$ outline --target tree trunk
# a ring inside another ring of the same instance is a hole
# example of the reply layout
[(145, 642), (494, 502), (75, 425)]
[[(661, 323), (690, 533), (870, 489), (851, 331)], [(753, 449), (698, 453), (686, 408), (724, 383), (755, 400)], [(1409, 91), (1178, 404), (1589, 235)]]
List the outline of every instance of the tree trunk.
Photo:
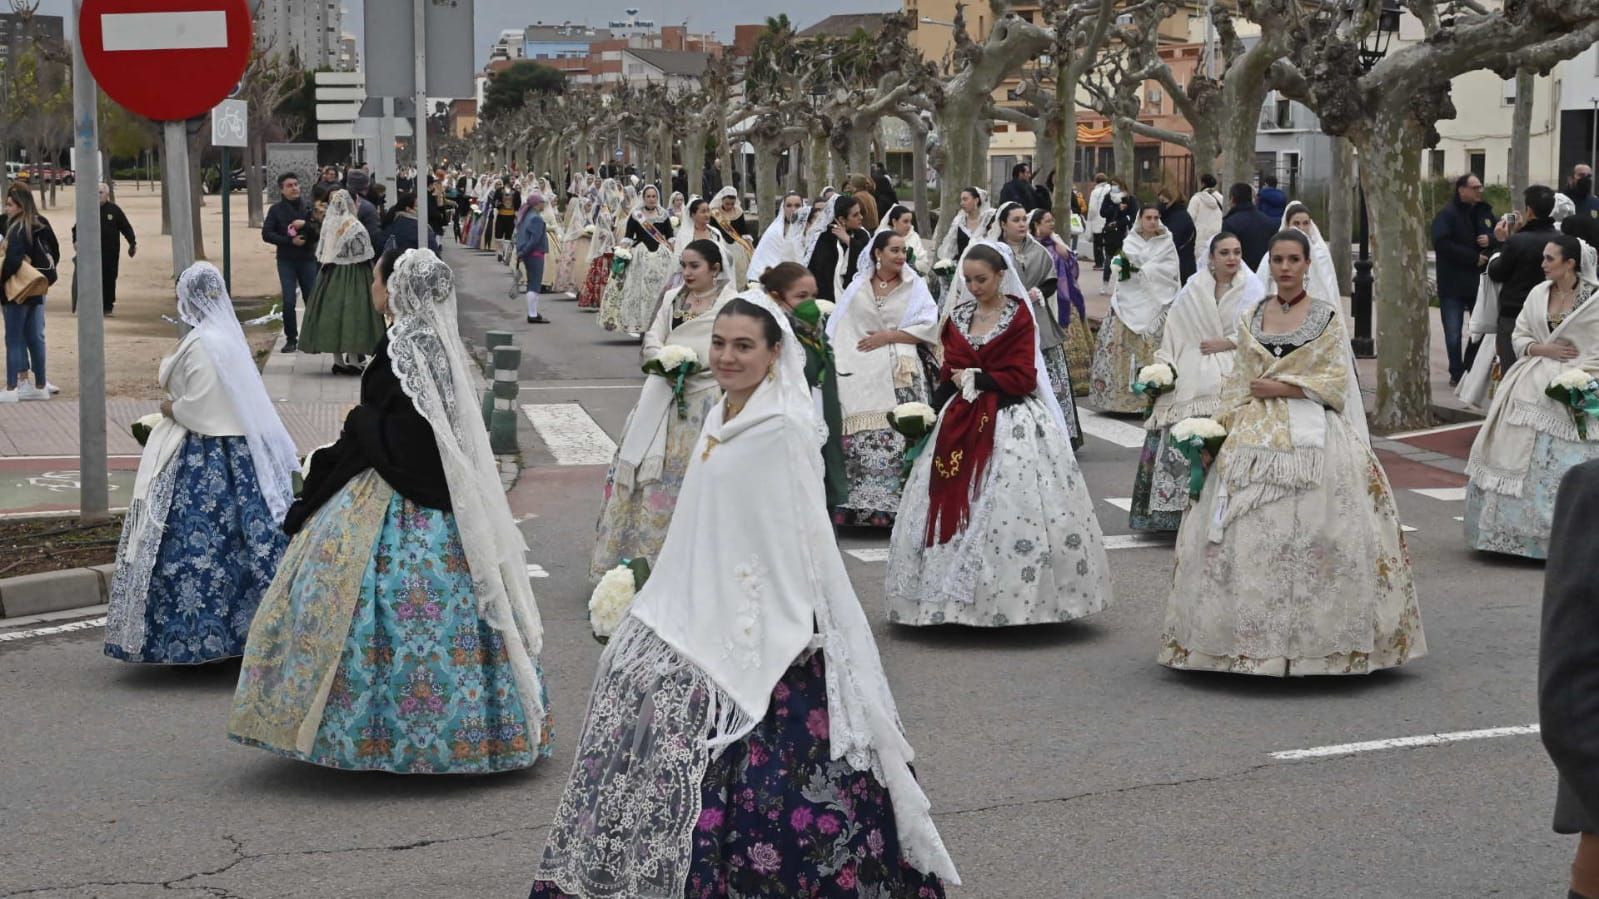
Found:
[(778, 181), (777, 168), (782, 149), (780, 140), (751, 140), (755, 150), (754, 192), (756, 196), (755, 209), (757, 221), (756, 234), (760, 235), (775, 213), (778, 202)]
[(862, 117), (854, 117), (850, 123), (848, 151), (845, 158), (847, 172), (853, 174), (867, 174), (870, 170), (872, 138), (877, 122), (876, 118)]
[(791, 192), (801, 192), (802, 143), (794, 143), (788, 147), (788, 163), (785, 190)]
[(1429, 305), (1420, 299), (1431, 295), (1425, 266), (1412, 263), (1426, 258), (1428, 230), (1421, 205), (1420, 165), (1424, 136), (1401, 101), (1386, 101), (1374, 111), (1364, 130), (1352, 135), (1360, 151), (1360, 169), (1367, 197), (1374, 260), (1378, 370), (1377, 405), (1369, 423), (1374, 431), (1391, 432), (1421, 428), (1431, 424)]
[(958, 213), (960, 191), (969, 186), (984, 186), (987, 182), (985, 168), (991, 130), (985, 117), (980, 115), (988, 95), (971, 96), (969, 92), (947, 96), (944, 105), (937, 111), (936, 124), (941, 137), (945, 163), (940, 180), (939, 228), (935, 233), (935, 244), (940, 242)]
[(927, 188), (927, 133), (919, 121), (911, 130), (912, 156), (912, 201), (915, 211), (914, 220), (917, 225), (917, 233), (924, 237), (930, 237), (933, 233), (933, 224)]
[[(1069, 198), (1075, 183), (1075, 156), (1077, 145), (1077, 109), (1076, 98), (1080, 77), (1074, 68), (1062, 62), (1056, 66), (1056, 103), (1055, 116), (1059, 137), (1056, 143), (1054, 165), (1056, 181), (1056, 196), (1052, 198), (1057, 214), (1057, 228), (1060, 228), (1061, 191)], [(1070, 203), (1068, 199), (1066, 217), (1068, 230), (1070, 219)]]
[(1113, 166), (1117, 174), (1127, 180), (1128, 184), (1136, 190), (1137, 180), (1134, 133), (1120, 117), (1112, 119)]
[(1332, 139), (1332, 171), (1328, 189), (1328, 222), (1326, 236), (1330, 249), (1340, 293), (1349, 294), (1352, 289), (1352, 254), (1355, 170), (1353, 146), (1347, 138), (1336, 137)]
[(684, 139), (683, 150), (683, 161), (689, 186), (688, 195), (693, 196), (703, 193), (701, 178), (705, 162), (706, 133), (703, 125), (698, 122), (690, 122)]
[(1526, 69), (1519, 69), (1516, 76), (1516, 95), (1512, 123), (1509, 177), (1513, 202), (1520, 200), (1530, 183), (1530, 141), (1535, 84), (1533, 71)]
[(662, 203), (671, 195), (671, 168), (673, 159), (672, 148), (673, 132), (670, 123), (662, 121), (658, 126), (656, 138), (658, 150), (658, 182), (663, 192)]
[(819, 196), (821, 192), (828, 184), (828, 164), (829, 156), (827, 136), (821, 128), (812, 134), (806, 149), (807, 175), (809, 179), (809, 192), (812, 197)]
[(264, 224), (263, 187), (260, 169), (263, 149), (259, 141), (252, 139), (247, 143), (246, 154), (246, 199), (249, 228), (258, 229)]

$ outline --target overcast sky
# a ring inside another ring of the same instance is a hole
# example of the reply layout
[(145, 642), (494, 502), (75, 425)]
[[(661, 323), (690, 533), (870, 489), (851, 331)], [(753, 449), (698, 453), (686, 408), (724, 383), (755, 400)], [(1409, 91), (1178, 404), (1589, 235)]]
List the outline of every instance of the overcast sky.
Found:
[[(719, 3), (706, 0), (655, 0), (631, 4), (624, 0), (608, 0), (579, 4), (563, 0), (476, 0), (477, 66), (486, 62), (489, 47), (502, 30), (523, 27), (541, 20), (550, 25), (570, 20), (603, 27), (609, 20), (624, 18), (625, 10), (636, 4), (640, 18), (654, 21), (659, 25), (686, 24), (694, 31), (712, 31), (725, 40), (731, 40), (734, 24), (763, 23), (767, 17), (786, 12), (802, 28), (834, 13), (888, 11), (903, 6), (895, 0), (806, 0), (802, 4), (791, 0), (745, 0), (739, 3)], [(360, 36), (363, 0), (345, 0), (346, 28)], [(40, 13), (71, 17), (72, 0), (42, 0)], [(406, 0), (369, 0), (389, 4), (402, 4)], [(66, 29), (69, 35), (75, 30), (70, 23)]]

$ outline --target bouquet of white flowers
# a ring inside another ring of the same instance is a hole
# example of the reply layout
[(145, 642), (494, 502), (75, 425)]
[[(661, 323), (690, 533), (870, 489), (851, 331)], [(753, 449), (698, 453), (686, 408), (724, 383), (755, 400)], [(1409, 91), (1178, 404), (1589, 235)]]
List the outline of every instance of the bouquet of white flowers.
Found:
[(583, 230), (582, 235), (585, 237), (591, 237), (594, 235), (596, 230), (594, 225), (588, 225)]
[(834, 302), (823, 299), (816, 299), (812, 301), (824, 319), (832, 314), (836, 307)]
[(1139, 267), (1133, 265), (1127, 257), (1123, 254), (1117, 254), (1111, 261), (1112, 268), (1116, 272), (1118, 281), (1126, 281), (1130, 279), (1131, 275), (1139, 271)]
[(933, 271), (940, 274), (945, 275), (951, 274), (954, 270), (956, 264), (954, 260), (947, 258), (941, 258), (936, 261), (932, 267)]
[(628, 248), (621, 246), (616, 246), (612, 252), (613, 258), (611, 268), (611, 276), (619, 278), (623, 276), (632, 259), (632, 254)]
[(131, 424), (131, 434), (141, 446), (145, 446), (150, 435), (154, 428), (159, 425), (165, 416), (160, 412), (148, 414), (137, 419)]
[(1599, 380), (1592, 374), (1580, 368), (1570, 368), (1555, 377), (1545, 389), (1545, 394), (1565, 406), (1572, 416), (1581, 440), (1587, 440), (1586, 420), (1589, 415), (1599, 417)]
[(670, 216), (670, 223), (674, 230), (681, 226), (681, 221), (680, 217), (676, 216)]
[(1152, 413), (1157, 398), (1162, 394), (1173, 390), (1177, 376), (1173, 368), (1165, 363), (1158, 362), (1142, 367), (1137, 373), (1131, 391), (1147, 396), (1149, 403), (1147, 415)]
[(647, 559), (639, 558), (626, 561), (605, 573), (591, 595), (588, 605), (592, 633), (602, 645), (607, 642), (626, 618), (633, 600), (649, 577), (650, 569)]
[(642, 370), (647, 374), (652, 374), (667, 378), (673, 385), (673, 392), (679, 418), (684, 419), (687, 415), (686, 399), (684, 393), (686, 379), (701, 369), (697, 353), (690, 348), (678, 345), (666, 345), (656, 358), (644, 363)]
[(1189, 494), (1192, 499), (1199, 499), (1207, 475), (1203, 455), (1208, 454), (1213, 460), (1226, 439), (1227, 431), (1223, 426), (1209, 418), (1185, 418), (1172, 427), (1170, 433), (1171, 443), (1180, 450), (1190, 463), (1190, 477)]
[(890, 427), (906, 439), (906, 450), (902, 459), (901, 476), (902, 481), (907, 480), (916, 458), (924, 451), (937, 419), (937, 412), (928, 404), (917, 402), (899, 404), (887, 416)]
[(613, 251), (613, 257), (618, 260), (631, 261), (632, 257), (630, 249), (624, 246), (616, 246)]

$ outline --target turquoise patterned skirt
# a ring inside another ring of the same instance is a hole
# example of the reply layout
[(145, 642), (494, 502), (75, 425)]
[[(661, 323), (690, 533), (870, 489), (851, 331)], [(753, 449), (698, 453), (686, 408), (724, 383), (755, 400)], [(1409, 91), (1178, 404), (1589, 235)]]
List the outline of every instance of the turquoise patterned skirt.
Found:
[(1599, 442), (1570, 441), (1540, 431), (1536, 437), (1521, 497), (1515, 497), (1483, 490), (1474, 483), (1467, 486), (1464, 528), (1468, 548), (1541, 560), (1547, 559), (1556, 495), (1563, 477), (1572, 467), (1599, 457)]
[[(477, 599), (453, 514), (417, 505), (394, 492), (372, 553), (333, 553), (366, 567), (358, 598), (311, 751), (305, 753), (232, 734), (233, 739), (296, 759), (335, 768), (410, 773), (482, 773), (527, 768), (552, 751), (548, 718), (536, 744), (517, 688), (503, 635), (479, 617)], [(297, 571), (284, 571), (294, 582), (285, 590), (293, 618), (314, 620), (326, 574), (315, 569), (328, 563), (311, 554)], [(249, 695), (252, 664), (247, 652), (239, 696)], [(319, 539), (320, 516), (296, 540)], [(340, 506), (343, 492), (329, 503)]]

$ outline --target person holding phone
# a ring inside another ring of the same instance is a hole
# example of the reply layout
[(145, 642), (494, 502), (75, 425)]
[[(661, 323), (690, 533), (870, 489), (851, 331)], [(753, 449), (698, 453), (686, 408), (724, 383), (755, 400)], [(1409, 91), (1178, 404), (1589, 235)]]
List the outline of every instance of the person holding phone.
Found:
[(1555, 192), (1546, 185), (1533, 185), (1524, 192), (1525, 224), (1506, 215), (1494, 228), (1492, 239), (1504, 245), (1503, 251), (1487, 265), (1488, 276), (1501, 286), (1497, 331), (1497, 349), (1502, 370), (1508, 371), (1518, 357), (1512, 339), (1517, 320), (1529, 295), (1535, 287), (1547, 280), (1542, 266), (1545, 247), (1557, 232), (1554, 218)]

